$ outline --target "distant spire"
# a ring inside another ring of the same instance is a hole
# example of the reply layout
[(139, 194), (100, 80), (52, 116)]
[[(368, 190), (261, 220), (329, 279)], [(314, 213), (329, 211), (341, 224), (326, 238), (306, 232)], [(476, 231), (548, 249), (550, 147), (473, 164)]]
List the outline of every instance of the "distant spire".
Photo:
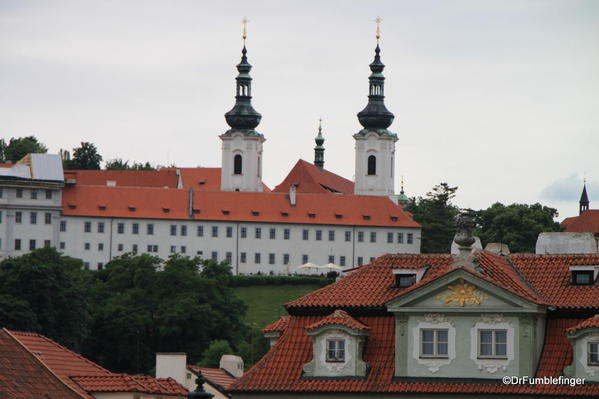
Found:
[(590, 203), (588, 197), (586, 187), (586, 179), (585, 177), (583, 185), (583, 189), (579, 203), (579, 214), (580, 214), (584, 211), (588, 210), (589, 208)]
[(324, 153), (325, 149), (323, 145), (325, 140), (322, 134), (322, 118), (320, 118), (319, 123), (318, 134), (315, 139), (316, 146), (314, 148), (315, 153), (314, 158), (314, 165), (318, 167), (322, 170), (324, 167)]
[(261, 114), (254, 109), (251, 103), (251, 85), (252, 79), (249, 73), (252, 67), (247, 58), (247, 51), (245, 43), (247, 36), (247, 30), (246, 26), (248, 21), (245, 17), (242, 21), (243, 25), (243, 31), (242, 35), (243, 43), (241, 62), (237, 65), (238, 75), (236, 78), (236, 101), (234, 106), (230, 111), (225, 114), (225, 118), (229, 126), (234, 130), (241, 131), (247, 134), (256, 135), (260, 134), (254, 130), (260, 122), (261, 118)]
[(382, 62), (380, 56), (381, 51), (379, 46), (380, 36), (380, 26), (381, 18), (377, 17), (375, 21), (377, 25), (376, 34), (377, 45), (375, 49), (375, 56), (373, 62), (369, 65), (372, 73), (369, 78), (369, 98), (367, 106), (358, 114), (359, 123), (365, 128), (358, 134), (365, 134), (372, 130), (376, 131), (380, 134), (389, 135), (395, 135), (387, 130), (394, 120), (394, 115), (387, 109), (384, 103), (384, 82), (385, 78), (382, 73), (385, 66)]
[(402, 175), (401, 182), (401, 188), (400, 193), (398, 197), (398, 201), (401, 205), (405, 205), (408, 203), (409, 199), (407, 195), (405, 194), (404, 189), (404, 179)]

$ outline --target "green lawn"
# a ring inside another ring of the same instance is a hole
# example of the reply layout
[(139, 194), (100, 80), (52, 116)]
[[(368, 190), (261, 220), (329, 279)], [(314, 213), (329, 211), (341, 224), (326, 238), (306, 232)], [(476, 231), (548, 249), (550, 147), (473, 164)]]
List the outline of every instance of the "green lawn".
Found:
[(261, 329), (276, 320), (282, 315), (288, 314), (282, 306), (285, 303), (302, 296), (321, 287), (317, 285), (260, 285), (258, 286), (237, 287), (233, 289), (239, 297), (247, 303), (248, 309), (246, 320), (249, 324), (255, 323), (255, 326)]

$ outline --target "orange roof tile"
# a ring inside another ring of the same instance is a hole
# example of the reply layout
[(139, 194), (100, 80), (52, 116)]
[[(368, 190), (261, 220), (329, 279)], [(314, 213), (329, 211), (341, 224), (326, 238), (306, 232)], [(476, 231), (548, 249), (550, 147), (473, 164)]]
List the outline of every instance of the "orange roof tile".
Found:
[(354, 330), (370, 330), (370, 327), (362, 323), (351, 316), (346, 312), (342, 310), (335, 310), (334, 312), (318, 321), (306, 327), (307, 330), (315, 330), (323, 326), (328, 325), (339, 325), (347, 327)]
[[(365, 378), (302, 378), (303, 367), (312, 357), (312, 341), (305, 329), (319, 320), (320, 316), (292, 316), (289, 327), (265, 356), (230, 388), (230, 392), (263, 392), (267, 393), (284, 392), (354, 392), (377, 393), (391, 392), (400, 393), (447, 393), (544, 395), (557, 397), (562, 396), (578, 396), (597, 397), (599, 390), (599, 384), (584, 384), (573, 388), (565, 384), (560, 385), (540, 384), (505, 385), (499, 380), (492, 382), (485, 380), (478, 382), (468, 379), (461, 381), (449, 381), (431, 378), (426, 381), (407, 378), (394, 378), (395, 318), (391, 316), (365, 316), (360, 319), (372, 328), (364, 352), (364, 361), (371, 367)], [(572, 350), (564, 333), (565, 328), (580, 321), (576, 319), (550, 319), (547, 326), (546, 341), (537, 375), (539, 377), (546, 376), (557, 377), (561, 375), (563, 368), (571, 362)]]
[(287, 328), (289, 324), (290, 316), (286, 315), (285, 315), (283, 316), (282, 316), (276, 321), (262, 329), (263, 334), (264, 333), (273, 332), (282, 332)]
[(188, 394), (188, 391), (171, 378), (156, 378), (148, 376), (139, 375), (117, 374), (102, 376), (79, 376), (71, 377), (72, 380), (87, 392), (99, 393), (104, 392), (129, 392), (175, 396), (180, 397)]
[[(368, 308), (382, 308), (385, 303), (433, 281), (439, 277), (452, 271), (453, 256), (446, 254), (387, 254), (376, 259), (369, 264), (356, 269), (349, 275), (334, 283), (306, 295), (285, 305), (288, 310), (304, 308), (339, 308), (346, 309), (359, 307)], [(499, 287), (535, 303), (545, 304), (544, 300), (526, 284), (520, 275), (511, 266), (505, 258), (485, 251), (475, 253), (484, 271), (476, 272), (466, 269), (462, 269)], [(413, 286), (405, 288), (396, 287), (392, 269), (420, 269), (425, 267), (429, 269), (422, 280)]]
[(136, 382), (137, 392), (158, 393), (166, 395), (181, 394), (183, 387), (176, 393), (174, 386), (178, 385), (174, 380), (158, 379), (147, 376), (129, 376), (125, 374), (114, 374), (95, 363), (64, 347), (52, 340), (42, 335), (34, 333), (11, 331), (10, 333), (25, 347), (29, 350), (67, 385), (87, 398), (92, 398), (88, 392), (113, 391), (130, 392), (130, 385)]
[(199, 371), (202, 373), (203, 377), (207, 379), (210, 384), (214, 386), (222, 392), (227, 391), (230, 387), (237, 379), (225, 370), (220, 368), (212, 368), (200, 367), (193, 365), (188, 365), (187, 368), (196, 373)]
[(519, 271), (534, 289), (539, 292), (551, 305), (562, 308), (597, 308), (599, 304), (599, 284), (588, 286), (572, 285), (570, 281), (571, 277), (570, 266), (599, 265), (599, 254), (563, 255), (548, 255), (514, 254), (509, 257)]
[(593, 316), (572, 327), (568, 328), (567, 331), (571, 332), (583, 329), (590, 328), (599, 328), (599, 314), (597, 314)]
[(582, 212), (579, 216), (566, 218), (561, 224), (565, 229), (563, 230), (566, 232), (584, 232), (599, 233), (599, 210), (587, 210)]
[(16, 339), (12, 335), (9, 331), (3, 328), (0, 332), (0, 397), (7, 399), (27, 399), (39, 397), (42, 392), (45, 398), (52, 399), (73, 399), (90, 398), (85, 394), (80, 394), (68, 386), (57, 376), (53, 373), (34, 355)]
[[(298, 194), (296, 206), (292, 207), (285, 193), (200, 191), (193, 190), (193, 220), (233, 221), (343, 225), (410, 227), (417, 228), (421, 226), (410, 218), (401, 208), (386, 197), (344, 195), (334, 196), (323, 194)], [(87, 216), (133, 218), (178, 219), (189, 219), (189, 191), (184, 189), (174, 189), (127, 187), (87, 186), (76, 185), (65, 188), (63, 192), (63, 214), (71, 216)], [(367, 221), (361, 216), (364, 210), (368, 210), (370, 217)], [(314, 213), (313, 218), (308, 213)], [(99, 208), (100, 203), (104, 208)]]
[(301, 159), (300, 158), (281, 184), (275, 187), (274, 192), (288, 192), (291, 185), (294, 184), (298, 185), (297, 192), (304, 193), (329, 193), (354, 194), (354, 184), (353, 182), (327, 170), (322, 170), (316, 166)]
[(121, 187), (162, 187), (177, 188), (178, 178), (175, 169), (149, 170), (64, 170), (65, 179), (75, 179), (77, 185), (93, 185), (106, 186), (108, 181), (116, 182), (116, 186)]

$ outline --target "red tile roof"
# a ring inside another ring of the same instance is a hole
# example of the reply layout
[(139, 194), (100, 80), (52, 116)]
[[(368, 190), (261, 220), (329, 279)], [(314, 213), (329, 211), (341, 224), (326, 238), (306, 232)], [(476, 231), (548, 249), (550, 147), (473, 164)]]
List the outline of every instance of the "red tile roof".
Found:
[(354, 184), (353, 182), (327, 170), (322, 170), (316, 166), (310, 163), (300, 159), (295, 165), (281, 184), (275, 187), (274, 192), (288, 192), (291, 184), (298, 184), (297, 192), (304, 193), (331, 193), (354, 194)]
[(212, 368), (200, 367), (193, 365), (188, 365), (187, 368), (196, 373), (199, 371), (202, 373), (203, 377), (207, 379), (210, 384), (214, 386), (222, 392), (227, 391), (230, 387), (237, 379), (225, 370), (220, 368)]
[(587, 210), (582, 212), (579, 216), (566, 218), (561, 224), (565, 229), (563, 230), (566, 232), (584, 232), (599, 233), (599, 210)]
[[(173, 388), (174, 380), (156, 379), (152, 377), (142, 376), (127, 376), (123, 374), (114, 374), (95, 363), (64, 347), (52, 340), (42, 335), (34, 333), (11, 331), (10, 333), (25, 347), (29, 350), (67, 385), (85, 397), (90, 398), (89, 392), (112, 391), (130, 392), (130, 381), (144, 382), (144, 386), (152, 391), (134, 391), (136, 392), (159, 393), (165, 395), (170, 395), (174, 394)], [(162, 384), (166, 387), (162, 391), (157, 391)], [(93, 386), (97, 391), (86, 389)], [(120, 380), (122, 384), (118, 385)], [(124, 377), (132, 377), (130, 379)]]
[[(385, 303), (433, 281), (442, 275), (452, 272), (453, 256), (446, 254), (387, 254), (376, 259), (369, 264), (354, 270), (351, 274), (336, 282), (306, 295), (285, 305), (288, 310), (298, 309), (306, 307), (313, 308), (382, 308)], [(527, 285), (505, 258), (485, 251), (475, 253), (483, 269), (481, 273), (463, 269), (501, 288), (533, 302), (544, 304), (545, 302), (538, 294)], [(409, 288), (396, 288), (392, 269), (419, 269), (427, 267), (427, 272), (421, 281)]]
[(139, 375), (117, 374), (102, 376), (81, 376), (71, 377), (72, 380), (84, 390), (91, 393), (110, 392), (128, 392), (152, 394), (167, 395), (172, 395), (180, 397), (189, 393), (185, 388), (180, 385), (172, 378), (156, 378), (148, 376)]
[[(298, 194), (296, 206), (291, 206), (285, 193), (232, 192), (207, 191), (193, 190), (193, 220), (233, 221), (343, 225), (410, 227), (417, 228), (421, 226), (410, 218), (401, 208), (386, 197), (343, 195), (335, 196), (323, 194)], [(63, 214), (71, 216), (83, 216), (168, 219), (189, 219), (189, 191), (184, 189), (173, 189), (128, 187), (82, 186), (76, 185), (63, 189)]]
[(571, 277), (570, 266), (599, 265), (599, 254), (561, 255), (548, 255), (514, 254), (509, 257), (520, 272), (533, 288), (543, 296), (551, 305), (562, 308), (597, 308), (599, 304), (599, 284), (588, 286), (572, 285), (570, 281)]
[(290, 316), (286, 315), (285, 315), (283, 316), (282, 316), (276, 321), (262, 329), (263, 334), (264, 333), (273, 332), (282, 332), (288, 327), (290, 319)]
[(88, 396), (79, 394), (67, 385), (57, 376), (48, 369), (44, 364), (5, 329), (0, 329), (0, 397), (4, 399), (28, 399), (40, 397), (41, 393), (48, 399), (77, 399), (88, 398)]
[(178, 178), (175, 169), (162, 169), (154, 171), (139, 170), (64, 170), (65, 179), (75, 179), (77, 185), (93, 185), (106, 186), (108, 181), (116, 182), (117, 187), (161, 187), (177, 188)]
[[(531, 385), (505, 385), (499, 380), (495, 382), (484, 381), (478, 382), (466, 379), (462, 382), (450, 382), (431, 378), (426, 381), (394, 378), (394, 344), (395, 320), (392, 315), (376, 317), (372, 316), (360, 318), (372, 328), (364, 352), (364, 360), (371, 367), (365, 378), (302, 378), (302, 366), (312, 359), (312, 341), (306, 332), (306, 327), (319, 321), (320, 316), (292, 316), (289, 327), (265, 356), (231, 387), (231, 392), (263, 392), (267, 393), (290, 392), (349, 392), (382, 393), (386, 392), (405, 393), (451, 393), (533, 395), (563, 396), (568, 395), (594, 397), (599, 396), (599, 384), (588, 384), (576, 386), (543, 384)], [(564, 367), (571, 362), (572, 350), (564, 334), (565, 328), (580, 321), (576, 319), (550, 319), (547, 326), (546, 341), (537, 376), (560, 376)]]
[(306, 327), (308, 331), (317, 329), (323, 326), (328, 325), (339, 325), (347, 327), (354, 330), (370, 330), (370, 327), (362, 323), (351, 316), (346, 312), (342, 310), (335, 310), (334, 312), (318, 321)]
[(179, 170), (181, 175), (183, 189), (187, 189), (191, 188), (196, 190), (209, 191), (215, 191), (220, 190), (221, 184), (221, 168), (207, 168), (204, 167), (200, 168), (168, 168), (165, 170)]
[(599, 328), (599, 314), (597, 314), (593, 316), (572, 327), (568, 328), (567, 331), (571, 332), (583, 329), (590, 328)]

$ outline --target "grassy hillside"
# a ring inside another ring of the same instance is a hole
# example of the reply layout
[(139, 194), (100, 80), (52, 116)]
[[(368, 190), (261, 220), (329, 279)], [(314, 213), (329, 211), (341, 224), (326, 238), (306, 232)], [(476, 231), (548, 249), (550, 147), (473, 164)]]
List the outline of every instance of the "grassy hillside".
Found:
[(305, 284), (307, 285), (269, 285), (238, 287), (234, 288), (237, 295), (247, 303), (248, 307), (248, 311), (246, 317), (248, 324), (254, 323), (257, 328), (262, 328), (278, 319), (282, 315), (287, 314), (282, 305), (287, 302), (302, 296), (319, 288), (319, 285)]

